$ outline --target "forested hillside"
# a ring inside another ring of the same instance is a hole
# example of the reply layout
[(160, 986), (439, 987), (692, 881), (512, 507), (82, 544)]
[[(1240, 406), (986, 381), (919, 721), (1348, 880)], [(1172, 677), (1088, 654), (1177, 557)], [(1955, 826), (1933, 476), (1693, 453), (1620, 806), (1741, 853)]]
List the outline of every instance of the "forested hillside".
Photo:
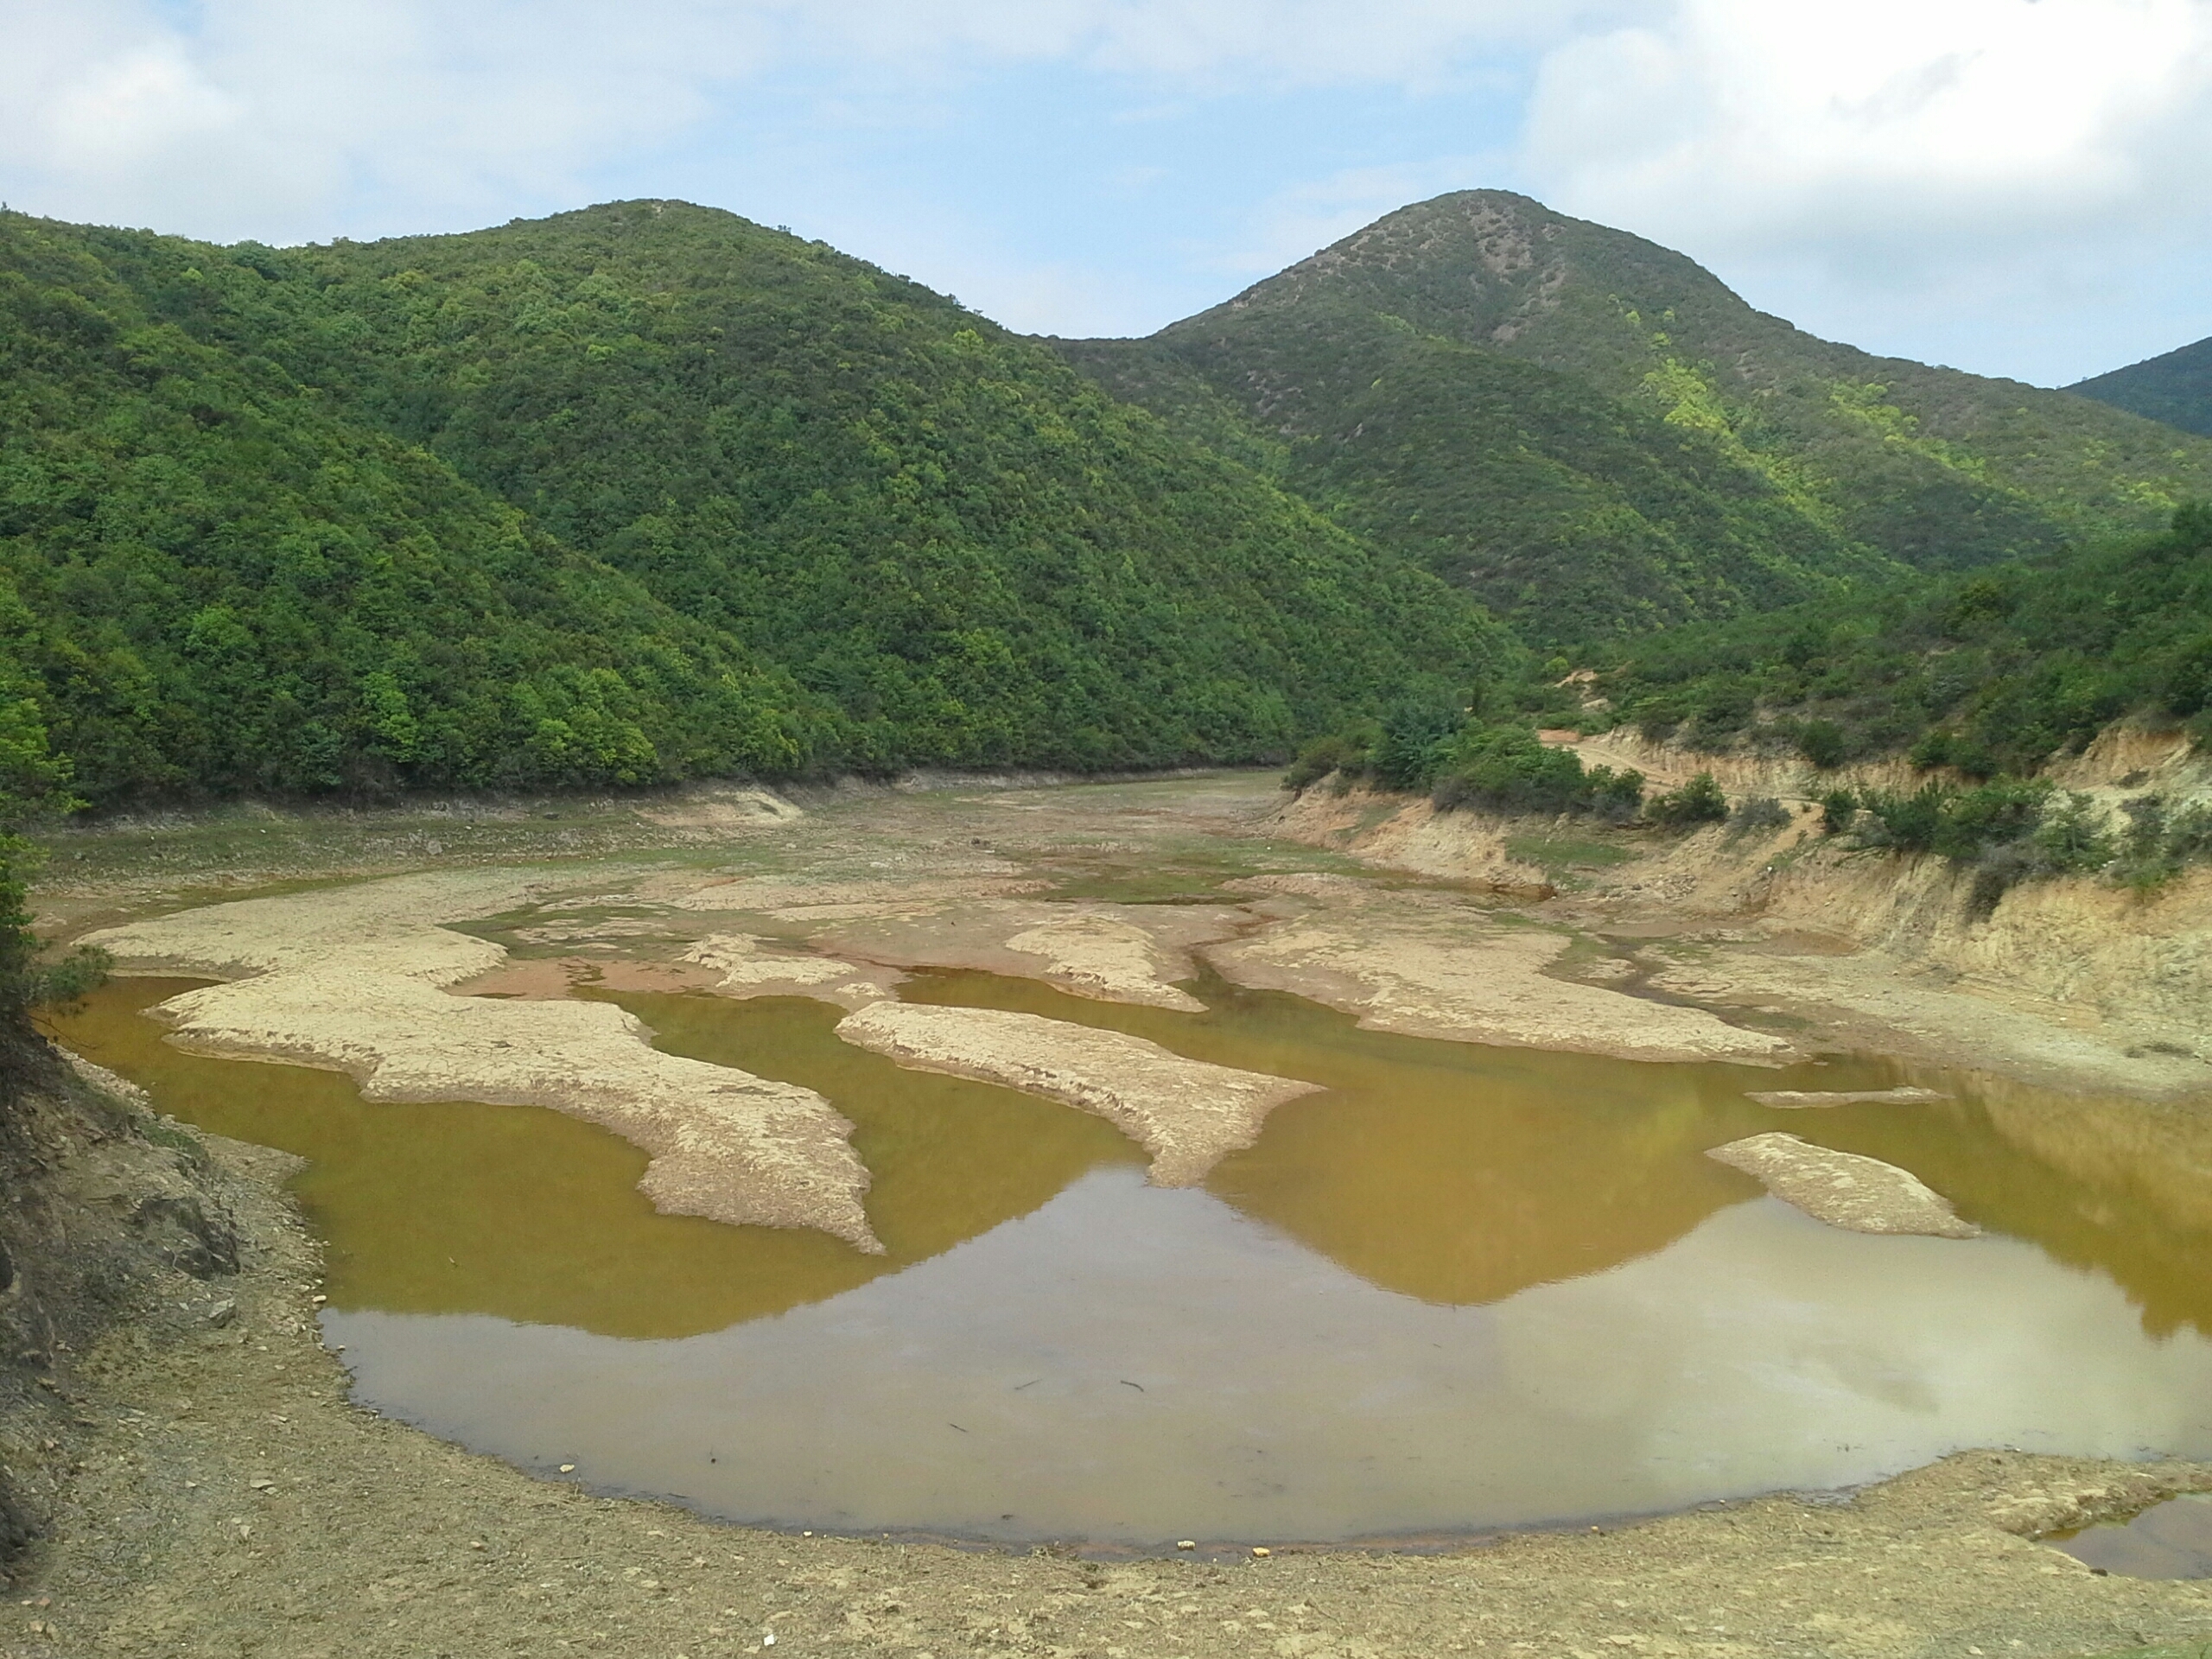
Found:
[(18, 721), (44, 725), (80, 797), (97, 804), (228, 791), (644, 782), (698, 774), (979, 764), (1091, 766), (1268, 759), (1314, 728), (1414, 683), (1478, 678), (1512, 648), (1476, 607), (1235, 463), (1103, 397), (1051, 354), (898, 277), (727, 214), (673, 204), (621, 204), (473, 235), (281, 251), (0, 217), (0, 612)]
[(1274, 463), (1284, 481), (1349, 524), (1470, 588), (1535, 640), (1561, 643), (1760, 609), (1910, 569), (1946, 570), (2048, 552), (2075, 540), (2155, 528), (2184, 501), (2212, 495), (2212, 443), (2071, 396), (1888, 359), (1817, 340), (1752, 308), (1686, 257), (1505, 193), (1470, 191), (1405, 208), (1227, 302), (1141, 341), (1063, 342), (1065, 353), (1103, 383), (1206, 442)]
[(2069, 391), (2195, 434), (2212, 436), (2212, 337), (2154, 358), (2077, 383)]

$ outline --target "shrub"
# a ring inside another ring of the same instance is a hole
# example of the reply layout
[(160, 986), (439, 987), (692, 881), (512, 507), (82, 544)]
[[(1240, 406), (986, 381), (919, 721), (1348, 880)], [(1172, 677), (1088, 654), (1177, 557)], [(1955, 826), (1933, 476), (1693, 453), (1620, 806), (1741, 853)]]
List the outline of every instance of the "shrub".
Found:
[(1641, 772), (1632, 768), (1613, 769), (1600, 766), (1589, 770), (1586, 775), (1590, 791), (1590, 811), (1609, 823), (1627, 823), (1637, 817), (1643, 808), (1644, 779)]
[(1968, 899), (1969, 914), (1984, 918), (1993, 912), (2006, 891), (2022, 880), (2042, 872), (2032, 845), (2022, 841), (1988, 849), (1977, 862)]
[(1370, 755), (1375, 778), (1387, 788), (1402, 791), (1427, 789), (1440, 770), (1454, 733), (1459, 728), (1464, 715), (1449, 703), (1433, 701), (1403, 703), (1385, 717)]
[(1773, 797), (1745, 798), (1728, 817), (1732, 834), (1738, 836), (1752, 833), (1773, 833), (1789, 826), (1791, 821), (1791, 813)]
[(2082, 873), (2102, 868), (2112, 862), (2117, 850), (2090, 796), (2074, 791), (2048, 810), (2033, 835), (2033, 844), (2049, 868), (2056, 873)]
[(1529, 727), (1516, 725), (1486, 726), (1472, 720), (1446, 747), (1431, 796), (1440, 810), (1467, 806), (1510, 814), (1587, 813), (1609, 823), (1634, 819), (1642, 805), (1643, 780), (1639, 772), (1599, 766), (1586, 771), (1573, 751), (1545, 746)]
[(1570, 751), (1547, 747), (1528, 727), (1471, 728), (1462, 733), (1444, 763), (1432, 798), (1444, 810), (1467, 804), (1505, 813), (1560, 813), (1586, 808), (1592, 793), (1579, 758)]
[(1369, 762), (1370, 744), (1359, 733), (1327, 734), (1306, 744), (1300, 751), (1283, 779), (1282, 787), (1298, 793), (1336, 771), (1355, 773), (1365, 769)]
[(1908, 755), (1910, 764), (1916, 770), (1923, 772), (1947, 766), (1951, 759), (1952, 734), (1940, 728), (1930, 728), (1915, 742)]
[(1840, 724), (1830, 719), (1816, 719), (1803, 722), (1799, 728), (1796, 740), (1798, 750), (1808, 762), (1820, 770), (1830, 770), (1841, 764), (1848, 754), (1847, 737)]
[(1932, 851), (1942, 828), (1944, 808), (1952, 791), (1938, 783), (1930, 783), (1908, 795), (1880, 791), (1867, 791), (1859, 804), (1874, 823), (1861, 826), (1860, 835), (1867, 843), (1907, 852)]
[(1646, 816), (1656, 823), (1670, 827), (1684, 827), (1725, 820), (1729, 814), (1726, 798), (1711, 772), (1700, 772), (1679, 790), (1656, 797), (1645, 806)]
[(1821, 826), (1825, 834), (1832, 836), (1846, 833), (1852, 828), (1859, 809), (1857, 797), (1848, 788), (1828, 791), (1821, 798)]
[(1978, 858), (1987, 847), (2015, 842), (2031, 834), (2042, 819), (2050, 789), (2044, 784), (2000, 780), (1945, 796), (1934, 849), (1962, 862)]

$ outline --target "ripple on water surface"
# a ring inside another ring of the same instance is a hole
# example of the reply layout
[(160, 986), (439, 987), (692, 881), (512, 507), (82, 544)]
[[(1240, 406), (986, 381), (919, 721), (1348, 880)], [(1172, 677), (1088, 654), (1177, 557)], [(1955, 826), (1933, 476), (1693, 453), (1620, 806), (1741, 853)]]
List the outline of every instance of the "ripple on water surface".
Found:
[[(474, 1104), (369, 1105), (337, 1074), (178, 1054), (137, 1012), (183, 982), (122, 980), (63, 1023), (65, 1039), (205, 1128), (303, 1153), (300, 1196), (330, 1247), (329, 1327), (368, 1402), (470, 1445), (609, 1488), (666, 1494), (730, 1517), (853, 1530), (910, 1527), (1002, 1538), (1356, 1537), (1643, 1511), (1770, 1489), (1847, 1485), (1975, 1443), (2099, 1455), (2212, 1453), (2212, 1197), (2171, 1173), (2192, 1119), (1920, 1071), (1954, 1099), (1780, 1113), (1745, 1100), (1745, 1090), (1881, 1088), (1906, 1079), (1880, 1062), (1773, 1071), (1642, 1065), (1390, 1037), (1298, 999), (1202, 982), (1203, 1015), (1104, 1004), (982, 974), (916, 979), (913, 999), (1026, 1010), (1136, 1033), (1194, 1058), (1319, 1082), (1197, 1191), (1147, 1187), (1139, 1151), (1100, 1120), (995, 1086), (906, 1070), (835, 1039), (838, 1009), (798, 1000), (621, 995), (668, 1049), (817, 1088), (854, 1121), (883, 1258), (822, 1236), (657, 1215), (633, 1189), (645, 1156), (605, 1132), (548, 1111)], [(1702, 1152), (1773, 1128), (1910, 1167), (1989, 1232), (1978, 1241), (1861, 1236), (1808, 1221)]]

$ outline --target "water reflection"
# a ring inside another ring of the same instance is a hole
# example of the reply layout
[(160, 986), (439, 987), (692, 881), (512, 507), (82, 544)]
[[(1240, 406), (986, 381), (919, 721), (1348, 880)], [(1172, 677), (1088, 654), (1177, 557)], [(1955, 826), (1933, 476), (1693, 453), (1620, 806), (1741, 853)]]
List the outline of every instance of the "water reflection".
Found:
[(798, 999), (744, 1005), (702, 998), (658, 998), (665, 1038), (715, 1060), (742, 1051), (772, 1074), (819, 1076), (856, 1127), (855, 1142), (874, 1174), (868, 1206), (888, 1254), (873, 1258), (813, 1230), (742, 1227), (657, 1212), (636, 1189), (646, 1154), (600, 1128), (541, 1109), (467, 1103), (365, 1103), (345, 1075), (293, 1065), (212, 1059), (176, 1051), (141, 1010), (204, 981), (131, 977), (116, 981), (54, 1024), (63, 1042), (151, 1090), (162, 1109), (214, 1133), (295, 1152), (309, 1160), (294, 1185), (325, 1249), (332, 1305), (413, 1313), (475, 1312), (627, 1338), (674, 1338), (725, 1327), (846, 1291), (1036, 1207), (1088, 1168), (1141, 1162), (1141, 1154), (1104, 1122), (1007, 1090), (908, 1071), (834, 1039), (838, 1010)]
[(2123, 1523), (2097, 1525), (2055, 1541), (2057, 1547), (2093, 1567), (2128, 1577), (2170, 1580), (2212, 1578), (2212, 1496), (2189, 1494), (2157, 1504)]
[[(1200, 982), (1201, 1015), (1117, 1006), (979, 973), (938, 973), (909, 982), (915, 1000), (1013, 1008), (1135, 1033), (1191, 1057), (1319, 1082), (1194, 1192), (1145, 1186), (1140, 1153), (1101, 1120), (996, 1087), (906, 1070), (835, 1039), (838, 1009), (801, 1000), (613, 994), (671, 1051), (820, 1089), (854, 1121), (883, 1259), (823, 1236), (658, 1215), (635, 1190), (645, 1155), (599, 1128), (534, 1108), (365, 1103), (340, 1074), (179, 1053), (138, 1011), (193, 982), (119, 980), (59, 1023), (64, 1040), (152, 1090), (162, 1108), (210, 1129), (304, 1154), (298, 1192), (329, 1248), (332, 1335), (346, 1343), (364, 1400), (530, 1466), (577, 1462), (594, 1484), (677, 1496), (717, 1514), (815, 1526), (920, 1526), (1004, 1537), (1351, 1536), (1649, 1510), (1780, 1486), (1847, 1484), (1977, 1443), (2094, 1455), (2212, 1452), (2212, 1205), (2204, 1128), (2187, 1110), (2075, 1099), (1867, 1059), (1775, 1071), (1643, 1065), (1392, 1037), (1295, 998)], [(1718, 1142), (1774, 1128), (1910, 1167), (1992, 1234), (1976, 1242), (1867, 1238), (1812, 1223), (1701, 1154)], [(1913, 1081), (1951, 1092), (1940, 1103), (1777, 1112), (1745, 1099), (1745, 1088), (1866, 1089)]]
[(548, 1475), (566, 1462), (593, 1486), (667, 1494), (728, 1518), (855, 1530), (908, 1527), (1010, 1541), (1079, 1537), (1143, 1544), (1187, 1536), (1253, 1542), (1427, 1533), (1656, 1510), (1769, 1490), (1850, 1485), (1975, 1444), (2104, 1456), (2212, 1450), (2212, 1342), (2146, 1338), (2116, 1286), (2016, 1241), (1864, 1237), (1823, 1226), (1767, 1198), (1723, 1210), (1665, 1249), (1599, 1274), (1535, 1287), (1485, 1306), (1442, 1306), (1384, 1291), (1202, 1191), (1153, 1189), (1129, 1167), (1091, 1172), (1033, 1214), (833, 1300), (675, 1344), (636, 1344), (487, 1319), (350, 1313), (330, 1318), (366, 1401)]
[[(1444, 1305), (1493, 1303), (1529, 1287), (1595, 1273), (1667, 1247), (1724, 1207), (1758, 1197), (1757, 1183), (1702, 1156), (1710, 1146), (1772, 1128), (1908, 1167), (1986, 1230), (2034, 1242), (2059, 1261), (2109, 1273), (2156, 1334), (2212, 1327), (2212, 1115), (2195, 1109), (2058, 1096), (1996, 1080), (1860, 1059), (1774, 1071), (1721, 1065), (1656, 1065), (1393, 1036), (1296, 997), (1198, 981), (1206, 1013), (1192, 1014), (1081, 999), (1033, 981), (944, 971), (909, 981), (911, 1000), (1015, 1009), (1139, 1034), (1192, 1058), (1320, 1083), (1325, 1090), (1278, 1109), (1255, 1146), (1224, 1161), (1207, 1183), (1215, 1196), (1380, 1287)], [(849, 1117), (873, 1180), (867, 1206), (889, 1254), (871, 1260), (823, 1236), (658, 1215), (634, 1189), (644, 1155), (602, 1130), (534, 1108), (365, 1103), (343, 1076), (296, 1067), (212, 1060), (177, 1052), (137, 1011), (193, 982), (123, 979), (58, 1023), (65, 1040), (153, 1090), (165, 1109), (217, 1132), (287, 1148), (311, 1160), (298, 1188), (328, 1244), (336, 1305), (424, 1312), (475, 1311), (629, 1337), (688, 1335), (833, 1296), (1033, 1211), (1089, 1169), (1140, 1162), (1139, 1152), (1103, 1121), (1001, 1088), (905, 1069), (835, 1039), (839, 1009), (799, 998), (737, 1001), (702, 995), (607, 994), (644, 1020), (669, 1051), (817, 1089)], [(1910, 1080), (1951, 1094), (1937, 1103), (1778, 1112), (1745, 1099), (1745, 1088), (1872, 1089)]]

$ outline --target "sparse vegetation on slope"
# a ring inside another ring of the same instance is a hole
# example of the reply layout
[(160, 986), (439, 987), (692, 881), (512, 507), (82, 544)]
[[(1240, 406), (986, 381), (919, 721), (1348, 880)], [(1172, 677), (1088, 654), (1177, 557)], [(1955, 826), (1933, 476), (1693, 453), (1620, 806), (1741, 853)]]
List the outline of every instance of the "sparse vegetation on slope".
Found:
[(1817, 766), (1902, 751), (1925, 770), (1949, 768), (1971, 779), (2033, 775), (2054, 753), (2080, 748), (2112, 721), (2131, 714), (2189, 724), (2200, 738), (2212, 734), (2212, 510), (2192, 506), (2176, 513), (2171, 531), (2082, 553), (1901, 584), (1865, 596), (1847, 612), (1813, 604), (1723, 624), (1686, 627), (1623, 645), (1595, 683), (1611, 709), (1598, 719), (1633, 723), (1646, 735), (1715, 750), (1740, 745), (1798, 749)]

